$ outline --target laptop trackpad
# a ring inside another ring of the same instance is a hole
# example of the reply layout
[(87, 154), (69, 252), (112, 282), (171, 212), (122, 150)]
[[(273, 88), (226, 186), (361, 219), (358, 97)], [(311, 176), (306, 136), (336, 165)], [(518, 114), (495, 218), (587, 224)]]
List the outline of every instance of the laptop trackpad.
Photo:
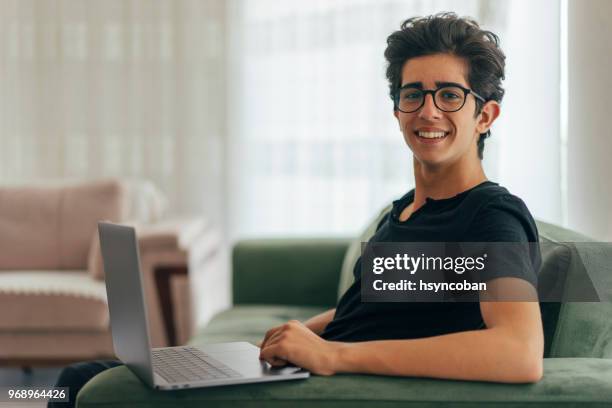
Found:
[(301, 368), (293, 365), (278, 367), (273, 367), (268, 363), (259, 359), (259, 350), (256, 346), (248, 345), (245, 347), (237, 347), (232, 350), (216, 350), (208, 345), (199, 347), (203, 351), (223, 363), (247, 377), (271, 376), (288, 375), (304, 372)]

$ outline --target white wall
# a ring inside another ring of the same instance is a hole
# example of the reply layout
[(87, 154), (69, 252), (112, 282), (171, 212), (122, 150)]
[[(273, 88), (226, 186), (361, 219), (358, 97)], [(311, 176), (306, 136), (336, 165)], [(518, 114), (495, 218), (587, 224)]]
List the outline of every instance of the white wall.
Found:
[(494, 125), (491, 138), (486, 145), (484, 155), (485, 170), (490, 179), (497, 181), (524, 200), (533, 215), (538, 219), (558, 224), (562, 223), (562, 210), (560, 152), (560, 78), (559, 53), (560, 7), (549, 0), (518, 0), (507, 3), (506, 30), (500, 33), (501, 46), (506, 55), (506, 79), (503, 84), (506, 91), (502, 105), (502, 112), (498, 122)]
[(600, 240), (612, 240), (612, 72), (612, 26), (609, 21), (612, 14), (612, 0), (568, 0), (568, 127), (567, 171), (568, 213), (568, 227), (583, 232)]

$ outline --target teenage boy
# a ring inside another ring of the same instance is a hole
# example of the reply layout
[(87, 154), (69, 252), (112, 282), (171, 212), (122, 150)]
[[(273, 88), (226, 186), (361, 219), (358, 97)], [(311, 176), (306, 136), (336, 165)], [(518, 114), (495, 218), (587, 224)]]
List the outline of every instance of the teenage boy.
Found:
[[(413, 18), (404, 22), (399, 30), (388, 36), (385, 54), (388, 64), (386, 73), (394, 103), (394, 113), (406, 143), (412, 152), (416, 187), (394, 203), (392, 209), (383, 219), (370, 242), (535, 242), (539, 239), (535, 223), (523, 202), (504, 188), (487, 180), (482, 165), (484, 142), (500, 112), (505, 57), (494, 33), (480, 29), (476, 22), (448, 13), (422, 18)], [(273, 365), (292, 363), (322, 376), (343, 372), (521, 383), (538, 381), (542, 376), (544, 338), (538, 301), (450, 303), (367, 303), (361, 301), (361, 259), (354, 267), (355, 281), (340, 300), (338, 306), (303, 323), (294, 320), (269, 330), (261, 343), (260, 357)], [(537, 299), (532, 279), (525, 279), (525, 266), (531, 270), (529, 276), (534, 277), (539, 265), (539, 255), (531, 259), (506, 259), (507, 270), (494, 271), (498, 278), (488, 285), (501, 285)]]

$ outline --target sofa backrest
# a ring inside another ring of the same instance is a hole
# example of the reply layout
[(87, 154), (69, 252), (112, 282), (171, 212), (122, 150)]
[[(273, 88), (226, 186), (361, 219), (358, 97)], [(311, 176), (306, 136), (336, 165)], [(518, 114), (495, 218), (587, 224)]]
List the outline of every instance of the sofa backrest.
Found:
[[(570, 302), (566, 303), (554, 302), (542, 302), (541, 307), (545, 338), (545, 357), (612, 357), (612, 302)], [(562, 263), (567, 270), (562, 271), (565, 275), (565, 288), (571, 288), (581, 278), (572, 273), (586, 264), (590, 273), (599, 273), (597, 290), (604, 297), (612, 298), (612, 274), (606, 273), (611, 268), (607, 264), (612, 263), (612, 245), (601, 244), (593, 245), (573, 245), (577, 242), (592, 242), (589, 238), (576, 232), (543, 222), (537, 221), (540, 240), (555, 243), (565, 243), (551, 251), (542, 252), (542, 273), (547, 273), (547, 268), (555, 272), (559, 271), (557, 258), (562, 257)], [(371, 238), (383, 216), (391, 209), (390, 204), (374, 218), (360, 236), (351, 242), (344, 258), (341, 271), (338, 293), (339, 299), (354, 281), (353, 268), (361, 253), (361, 243), (366, 242)]]
[[(565, 252), (567, 268), (564, 290), (565, 294), (569, 292), (576, 292), (576, 288), (585, 285), (585, 276), (593, 284), (599, 298), (600, 302), (581, 302), (541, 303), (544, 325), (554, 329), (548, 355), (550, 357), (575, 357), (612, 358), (612, 244), (596, 242), (581, 234), (553, 225), (538, 221), (538, 228), (541, 241), (550, 241), (560, 243), (566, 248)], [(546, 311), (553, 311), (556, 307), (557, 313), (546, 315)]]
[(102, 219), (117, 221), (123, 219), (126, 211), (125, 190), (121, 183), (115, 180), (105, 180), (71, 185), (16, 187), (0, 187), (0, 270), (47, 269), (72, 270), (86, 268), (88, 254), (97, 221)]
[(376, 231), (376, 228), (382, 219), (384, 215), (388, 213), (392, 207), (392, 203), (378, 213), (368, 224), (364, 231), (360, 235), (350, 243), (341, 267), (340, 278), (338, 290), (338, 301), (341, 297), (352, 284), (354, 280), (353, 271), (354, 266), (361, 254), (361, 243), (369, 241)]

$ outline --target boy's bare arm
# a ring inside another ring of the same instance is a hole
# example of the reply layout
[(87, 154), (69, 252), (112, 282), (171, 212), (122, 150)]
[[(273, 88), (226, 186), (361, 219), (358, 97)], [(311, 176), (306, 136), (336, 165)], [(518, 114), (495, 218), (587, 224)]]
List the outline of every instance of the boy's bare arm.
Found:
[(321, 335), (327, 325), (333, 320), (335, 313), (336, 309), (334, 308), (313, 317), (304, 322), (304, 325), (317, 334)]
[[(268, 333), (259, 357), (273, 365), (282, 365), (290, 362), (316, 374), (329, 375), (341, 372), (441, 378), (447, 379), (494, 381), (515, 383), (536, 382), (543, 376), (543, 331), (538, 302), (491, 302), (481, 301), (480, 306), (486, 329), (458, 332), (425, 338), (369, 341), (349, 343), (328, 341), (315, 334), (301, 322), (291, 321)], [(517, 278), (497, 278), (526, 291), (529, 283)], [(534, 287), (530, 287), (534, 295), (537, 300)]]
[[(323, 332), (326, 326), (330, 323), (333, 318), (335, 314), (336, 308), (324, 312), (309, 319), (303, 323), (309, 329), (316, 334), (319, 335)], [(262, 347), (270, 337), (278, 331), (281, 330), (284, 325), (274, 327), (267, 331), (263, 340), (258, 343), (258, 347)]]

